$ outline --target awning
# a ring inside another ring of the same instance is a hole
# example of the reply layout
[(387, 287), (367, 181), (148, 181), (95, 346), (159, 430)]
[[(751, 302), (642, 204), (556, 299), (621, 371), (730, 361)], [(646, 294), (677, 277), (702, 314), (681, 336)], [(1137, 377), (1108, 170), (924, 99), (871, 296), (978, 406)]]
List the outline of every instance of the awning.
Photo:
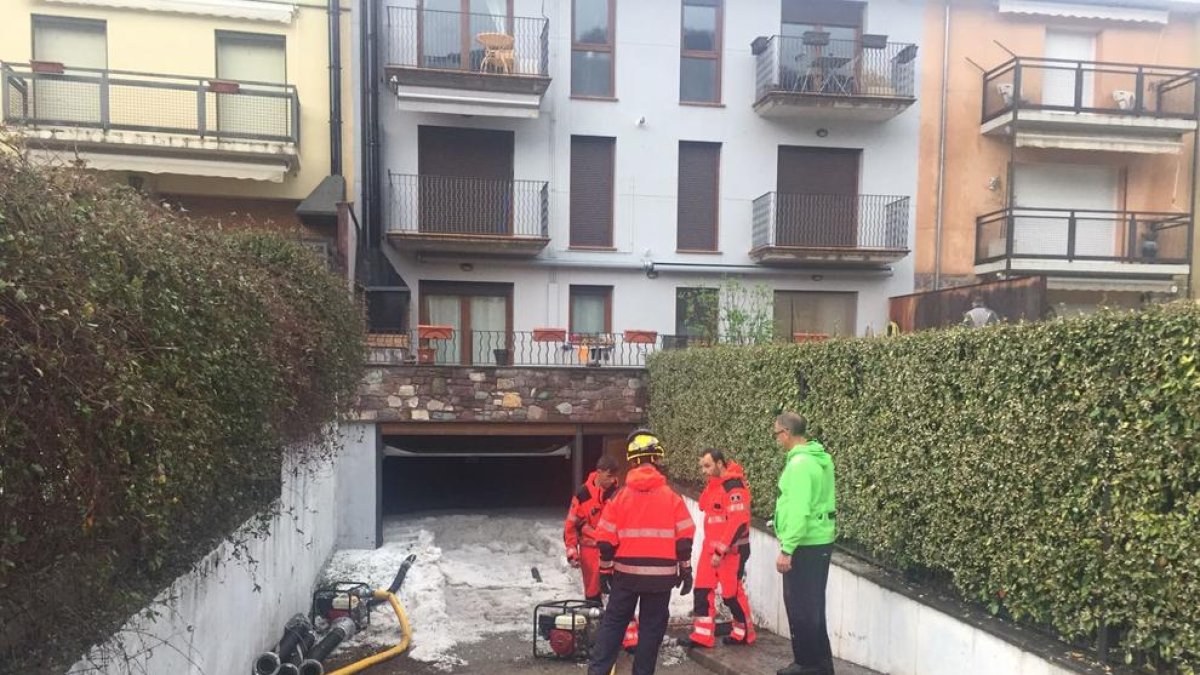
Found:
[(71, 152), (40, 149), (30, 149), (30, 158), (54, 162), (82, 160), (86, 169), (106, 171), (123, 171), (144, 173), (241, 179), (281, 183), (290, 169), (286, 163), (270, 163), (142, 155), (75, 151)]
[(1168, 10), (1167, 3), (1163, 2), (1157, 6), (1146, 3), (1142, 6), (1128, 6), (1136, 3), (1130, 2), (1123, 6), (1074, 2), (1058, 2), (1054, 0), (998, 0), (999, 12), (1004, 13), (1126, 22), (1149, 23), (1164, 25), (1168, 23)]
[(51, 3), (171, 12), (186, 14), (266, 21), (282, 23), (291, 23), (297, 12), (297, 4), (283, 0), (45, 0)]

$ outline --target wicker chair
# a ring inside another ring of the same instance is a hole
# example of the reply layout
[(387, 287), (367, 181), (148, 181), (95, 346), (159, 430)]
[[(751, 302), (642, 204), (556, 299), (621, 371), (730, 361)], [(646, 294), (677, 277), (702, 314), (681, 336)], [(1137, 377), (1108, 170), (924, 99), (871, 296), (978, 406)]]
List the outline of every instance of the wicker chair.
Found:
[(481, 71), (493, 71), (512, 75), (515, 65), (515, 52), (514, 48), (515, 40), (513, 36), (505, 33), (489, 32), (477, 34), (476, 39), (485, 49), (485, 54), (480, 64)]

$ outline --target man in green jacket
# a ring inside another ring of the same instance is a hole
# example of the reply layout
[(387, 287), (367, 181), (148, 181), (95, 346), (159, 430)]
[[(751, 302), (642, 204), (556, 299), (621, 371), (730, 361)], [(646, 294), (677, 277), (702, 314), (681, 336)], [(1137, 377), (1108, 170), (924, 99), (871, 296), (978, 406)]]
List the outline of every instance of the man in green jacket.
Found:
[(833, 542), (836, 538), (834, 469), (832, 459), (819, 442), (807, 438), (807, 421), (792, 411), (778, 416), (773, 426), (776, 442), (789, 453), (779, 481), (780, 495), (775, 505), (774, 526), (781, 548), (775, 567), (783, 576), (784, 598), (790, 629), (794, 663), (778, 671), (778, 675), (834, 675), (833, 662), (827, 628), (825, 595)]

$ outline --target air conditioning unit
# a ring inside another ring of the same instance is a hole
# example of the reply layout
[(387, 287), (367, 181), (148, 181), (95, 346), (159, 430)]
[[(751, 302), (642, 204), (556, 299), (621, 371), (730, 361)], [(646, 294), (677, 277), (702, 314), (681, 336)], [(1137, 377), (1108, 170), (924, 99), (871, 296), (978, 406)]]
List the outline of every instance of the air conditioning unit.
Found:
[(1119, 110), (1132, 110), (1134, 106), (1135, 96), (1133, 92), (1125, 90), (1114, 90), (1112, 94), (1114, 102), (1115, 102)]

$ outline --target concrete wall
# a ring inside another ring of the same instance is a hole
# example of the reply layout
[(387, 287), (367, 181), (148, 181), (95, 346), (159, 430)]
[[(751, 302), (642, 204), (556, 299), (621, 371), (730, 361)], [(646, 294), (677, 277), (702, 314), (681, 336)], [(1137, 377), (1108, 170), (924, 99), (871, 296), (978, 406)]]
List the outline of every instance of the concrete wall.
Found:
[[(338, 539), (339, 492), (346, 489), (337, 479), (338, 469), (331, 461), (298, 468), (290, 460), (282, 471), (283, 483), (279, 513), (271, 521), (266, 535), (249, 541), (241, 552), (227, 542), (219, 546), (156, 598), (152, 615), (132, 617), (118, 634), (71, 669), (71, 673), (97, 672), (107, 675), (134, 673), (162, 673), (210, 675), (248, 672), (252, 658), (278, 639), (282, 626), (291, 615), (308, 610), (313, 585)], [(342, 437), (353, 450), (357, 431), (353, 425), (342, 430)]]
[[(512, 130), (515, 135), (515, 179), (550, 181), (550, 244), (536, 261), (516, 264), (474, 259), (472, 272), (459, 269), (466, 257), (424, 262), (387, 248), (402, 277), (414, 291), (411, 322), (416, 325), (420, 280), (508, 282), (515, 284), (513, 329), (523, 331), (538, 325), (566, 326), (570, 284), (614, 285), (612, 330), (643, 329), (674, 333), (675, 286), (718, 285), (722, 269), (684, 276), (661, 267), (659, 279), (648, 279), (640, 270), (643, 259), (694, 264), (750, 265), (752, 200), (775, 189), (778, 145), (862, 148), (861, 189), (862, 194), (915, 195), (920, 102), (889, 122), (770, 120), (753, 113), (755, 61), (749, 46), (754, 37), (780, 33), (780, 0), (740, 0), (726, 3), (721, 106), (682, 106), (678, 100), (681, 1), (617, 2), (615, 102), (570, 99), (570, 2), (515, 1), (516, 16), (549, 16), (551, 84), (536, 121), (415, 113), (399, 110), (392, 93), (382, 90), (380, 112), (384, 170), (413, 175), (418, 170), (417, 141), (420, 124)], [(570, 137), (576, 134), (616, 138), (614, 251), (569, 250)], [(721, 142), (719, 252), (699, 254), (676, 252), (678, 145), (680, 141)], [(893, 265), (893, 274), (787, 270), (751, 270), (745, 283), (763, 282), (776, 289), (857, 292), (856, 333), (886, 326), (886, 297), (912, 291), (912, 257)], [(920, 0), (872, 0), (867, 8), (866, 31), (887, 34), (895, 42), (922, 43)], [(402, 6), (416, 3), (388, 0), (387, 5)], [(910, 215), (910, 246), (915, 236)]]
[[(1042, 57), (1047, 29), (1079, 30), (1096, 34), (1096, 60), (1108, 62), (1187, 67), (1196, 64), (1196, 17), (1173, 11), (1168, 25), (1126, 23), (998, 13), (994, 2), (971, 0), (951, 4), (942, 249), (942, 273), (963, 282), (974, 273), (975, 217), (1005, 207), (1009, 142), (983, 136), (980, 131), (983, 100), (983, 73), (975, 66), (992, 69), (1012, 59), (1007, 49), (1026, 57)], [(922, 78), (919, 93), (921, 99), (919, 183), (915, 261), (918, 276), (934, 274), (939, 138), (945, 3), (933, 1), (924, 7), (925, 30), (921, 61)], [(1017, 162), (1103, 164), (1124, 169), (1123, 208), (1156, 211), (1188, 211), (1191, 177), (1191, 138), (1186, 138), (1181, 155), (1149, 156), (1115, 153), (1074, 153), (1067, 151), (1019, 151)], [(1112, 88), (1097, 80), (1096, 95), (1108, 95)], [(1000, 178), (997, 190), (988, 189), (990, 179)]]
[(337, 493), (338, 494), (336, 549), (374, 549), (382, 544), (381, 492), (383, 479), (381, 441), (376, 424), (366, 423), (345, 423), (343, 437), (344, 445), (339, 455), (336, 470)]
[[(844, 554), (835, 554), (827, 589), (827, 617), (832, 650), (836, 657), (891, 675), (1057, 675), (1077, 672), (1039, 654), (1028, 652), (963, 618), (972, 612), (950, 614), (945, 607), (935, 608), (895, 589), (896, 583), (881, 583), (883, 572)], [(751, 557), (747, 566), (747, 592), (756, 624), (779, 635), (790, 635), (782, 597), (782, 578), (774, 568), (779, 545), (773, 534), (754, 527), (751, 532)], [(684, 497), (697, 524), (703, 517), (695, 500)], [(698, 533), (692, 565), (706, 564), (699, 559), (703, 536)]]

